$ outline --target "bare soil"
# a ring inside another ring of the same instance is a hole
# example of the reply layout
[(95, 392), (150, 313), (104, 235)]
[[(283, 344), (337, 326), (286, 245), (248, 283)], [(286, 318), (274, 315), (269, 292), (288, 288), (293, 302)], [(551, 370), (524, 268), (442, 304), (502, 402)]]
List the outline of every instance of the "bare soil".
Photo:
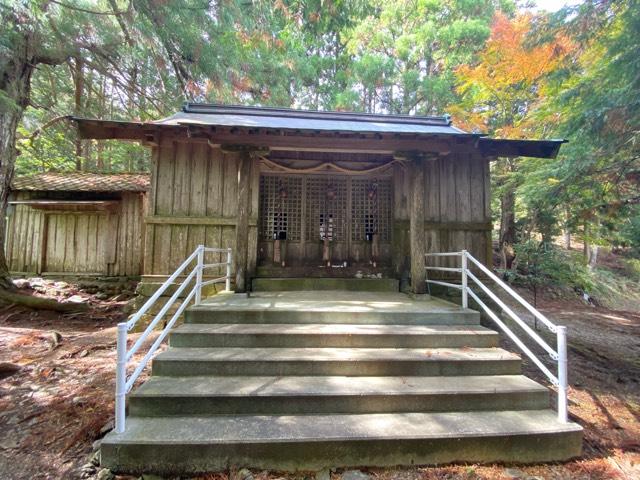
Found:
[[(9, 362), (20, 367), (18, 373), (0, 379), (0, 478), (10, 480), (76, 478), (96, 478), (99, 469), (90, 463), (97, 445), (93, 443), (107, 433), (113, 418), (113, 405), (116, 323), (126, 317), (122, 312), (125, 301), (104, 301), (91, 297), (89, 312), (73, 315), (31, 310), (10, 306), (0, 309), (0, 363)], [(587, 306), (578, 299), (541, 299), (537, 306), (555, 322), (569, 326), (570, 370), (570, 417), (585, 427), (585, 438), (582, 458), (565, 463), (522, 466), (514, 465), (465, 465), (365, 470), (371, 477), (381, 480), (444, 479), (640, 479), (640, 313)], [(311, 478), (309, 474), (290, 475), (273, 472), (252, 472), (255, 480)], [(234, 470), (207, 475), (199, 478), (221, 480), (246, 480), (247, 472)], [(549, 384), (530, 363), (525, 362), (525, 372), (545, 384)], [(330, 475), (336, 480), (343, 475), (338, 471)]]

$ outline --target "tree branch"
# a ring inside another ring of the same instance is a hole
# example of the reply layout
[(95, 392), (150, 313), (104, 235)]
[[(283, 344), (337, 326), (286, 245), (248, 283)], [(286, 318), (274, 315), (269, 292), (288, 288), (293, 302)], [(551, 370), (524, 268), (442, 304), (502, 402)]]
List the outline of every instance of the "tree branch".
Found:
[(126, 11), (117, 11), (113, 12), (105, 11), (97, 11), (91, 10), (61, 2), (57, 0), (50, 0), (50, 2), (71, 10), (73, 10), (94, 15), (104, 15), (111, 16), (118, 15), (122, 13), (126, 13)]

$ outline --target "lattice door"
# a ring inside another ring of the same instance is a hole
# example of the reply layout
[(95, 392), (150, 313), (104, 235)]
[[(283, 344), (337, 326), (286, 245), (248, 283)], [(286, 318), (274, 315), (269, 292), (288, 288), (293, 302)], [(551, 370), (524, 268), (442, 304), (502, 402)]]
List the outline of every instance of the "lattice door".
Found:
[(343, 177), (335, 177), (323, 175), (311, 175), (306, 178), (306, 233), (305, 240), (310, 241), (319, 241), (328, 236), (332, 242), (345, 242), (347, 238), (347, 179)]
[(300, 241), (301, 235), (302, 191), (303, 178), (299, 176), (262, 175), (260, 179), (260, 207), (259, 234), (260, 240), (273, 240), (277, 239), (294, 241)]
[(363, 179), (351, 179), (351, 241), (370, 241), (373, 234), (378, 234), (380, 243), (391, 242), (392, 191), (391, 178), (367, 178)]

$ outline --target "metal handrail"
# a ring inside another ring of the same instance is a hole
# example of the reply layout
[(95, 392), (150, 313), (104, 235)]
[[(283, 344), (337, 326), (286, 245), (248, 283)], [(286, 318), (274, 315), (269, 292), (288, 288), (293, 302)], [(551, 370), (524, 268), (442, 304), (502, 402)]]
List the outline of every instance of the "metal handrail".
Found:
[[(129, 393), (135, 382), (168, 334), (175, 323), (193, 299), (196, 306), (202, 302), (202, 287), (211, 284), (225, 282), (225, 291), (229, 292), (231, 288), (232, 249), (211, 248), (200, 244), (192, 253), (128, 321), (119, 323), (117, 327), (117, 354), (116, 377), (115, 410), (115, 433), (123, 433), (125, 429), (125, 414), (126, 394)], [(127, 334), (160, 298), (165, 291), (184, 273), (195, 259), (195, 265), (148, 325), (142, 334), (128, 350), (127, 348)], [(183, 300), (143, 358), (135, 368), (132, 374), (127, 379), (127, 364), (133, 357), (169, 310), (178, 300), (189, 284), (193, 281), (195, 276), (195, 284)], [(224, 276), (203, 282), (203, 269), (226, 266), (226, 272)], [(226, 262), (204, 264), (204, 253), (226, 253)]]
[[(462, 293), (462, 308), (468, 308), (468, 301), (469, 295), (476, 302), (499, 327), (533, 362), (549, 379), (558, 389), (558, 417), (561, 422), (568, 422), (568, 406), (567, 391), (568, 387), (567, 372), (567, 352), (566, 327), (554, 324), (485, 266), (465, 250), (458, 252), (426, 253), (425, 257), (460, 257), (461, 263), (460, 268), (425, 266), (426, 270), (461, 273), (461, 285), (440, 281), (426, 279), (427, 283), (459, 289)], [(551, 332), (556, 334), (556, 350), (552, 347), (525, 322), (508, 306), (468, 268), (469, 260), (521, 305), (545, 325)], [(549, 354), (550, 358), (557, 363), (557, 375), (553, 374), (544, 364), (500, 318), (497, 314), (490, 309), (469, 286), (469, 278), (488, 296), (520, 327), (539, 345)]]

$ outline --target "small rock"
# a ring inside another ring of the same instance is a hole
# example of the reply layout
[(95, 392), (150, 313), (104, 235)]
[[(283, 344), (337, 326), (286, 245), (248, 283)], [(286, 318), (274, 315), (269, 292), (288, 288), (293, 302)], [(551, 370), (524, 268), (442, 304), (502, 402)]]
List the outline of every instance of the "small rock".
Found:
[(105, 424), (101, 429), (100, 431), (100, 435), (104, 436), (105, 435), (110, 431), (114, 429), (114, 422), (115, 421), (111, 420)]
[(22, 368), (21, 366), (13, 363), (7, 362), (0, 362), (0, 379), (6, 378), (13, 375), (21, 370)]
[(13, 282), (16, 287), (16, 288), (21, 289), (28, 288), (30, 284), (28, 279), (14, 279)]
[(54, 348), (58, 346), (62, 341), (63, 337), (62, 336), (59, 332), (55, 331), (53, 331), (52, 333), (51, 331), (51, 336), (52, 348)]
[(111, 480), (115, 478), (114, 474), (109, 470), (109, 469), (105, 468), (98, 472), (96, 476), (96, 480)]
[(92, 449), (95, 453), (96, 452), (100, 449), (101, 443), (102, 440), (100, 439), (96, 440), (92, 443)]
[(93, 453), (90, 459), (90, 463), (96, 467), (100, 465), (100, 451), (98, 450)]
[(342, 480), (369, 480), (370, 478), (371, 477), (367, 474), (361, 471), (357, 470), (348, 470), (350, 471), (345, 471), (342, 475)]
[(95, 295), (95, 298), (101, 300), (106, 300), (109, 298), (109, 294), (105, 292), (100, 292)]
[(127, 303), (123, 305), (121, 309), (124, 314), (128, 315), (132, 313), (136, 310), (136, 299), (132, 297)]
[(38, 277), (33, 277), (35, 278), (31, 278), (27, 279), (28, 284), (33, 288), (36, 287), (42, 287), (46, 284), (45, 283), (43, 279)]
[(238, 478), (242, 480), (254, 480), (253, 473), (252, 475), (251, 471), (245, 468), (242, 468), (242, 469), (238, 471)]
[(331, 480), (331, 473), (329, 469), (324, 469), (315, 473), (315, 480)]
[(90, 463), (87, 463), (80, 468), (80, 478), (85, 479), (87, 479), (91, 477), (95, 474), (97, 470), (96, 466)]
[(507, 468), (504, 473), (505, 473), (506, 477), (512, 479), (520, 479), (524, 477), (526, 475), (522, 471), (517, 469)]
[(15, 449), (19, 447), (19, 443), (16, 439), (12, 438), (8, 438), (0, 444), (0, 450), (10, 450)]
[(66, 302), (71, 303), (86, 303), (87, 301), (87, 299), (79, 295), (71, 295), (73, 296), (67, 298), (66, 301)]

